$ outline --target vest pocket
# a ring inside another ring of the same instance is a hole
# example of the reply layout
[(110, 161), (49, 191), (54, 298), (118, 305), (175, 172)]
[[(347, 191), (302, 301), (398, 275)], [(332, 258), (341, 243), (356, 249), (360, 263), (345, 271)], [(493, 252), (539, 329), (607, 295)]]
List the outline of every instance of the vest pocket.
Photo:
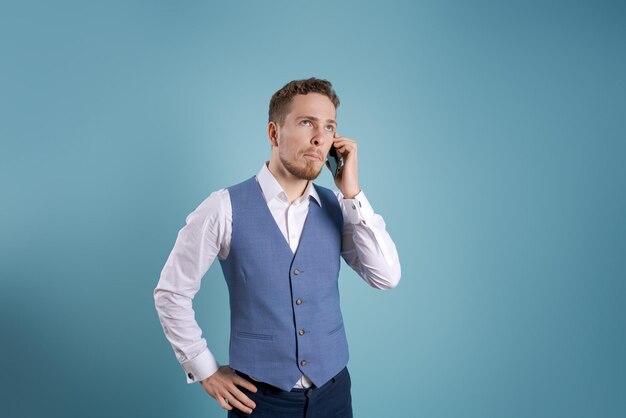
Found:
[(343, 328), (343, 322), (338, 325), (338, 326), (334, 328), (330, 331), (328, 333), (329, 336), (334, 334)]
[(264, 340), (269, 340), (269, 341), (273, 340), (273, 335), (261, 334), (247, 332), (239, 331), (235, 331), (236, 336), (243, 338), (253, 339)]

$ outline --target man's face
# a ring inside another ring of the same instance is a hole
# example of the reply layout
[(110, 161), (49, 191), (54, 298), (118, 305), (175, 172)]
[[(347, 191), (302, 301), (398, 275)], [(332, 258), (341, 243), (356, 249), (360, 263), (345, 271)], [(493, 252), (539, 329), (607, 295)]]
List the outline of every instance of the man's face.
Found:
[(318, 177), (324, 165), (327, 154), (332, 144), (336, 127), (336, 110), (332, 102), (327, 96), (317, 93), (308, 93), (307, 95), (295, 95), (290, 105), (290, 110), (286, 117), (283, 125), (278, 127), (278, 153), (279, 161), (288, 172), (294, 176), (301, 179), (312, 180)]

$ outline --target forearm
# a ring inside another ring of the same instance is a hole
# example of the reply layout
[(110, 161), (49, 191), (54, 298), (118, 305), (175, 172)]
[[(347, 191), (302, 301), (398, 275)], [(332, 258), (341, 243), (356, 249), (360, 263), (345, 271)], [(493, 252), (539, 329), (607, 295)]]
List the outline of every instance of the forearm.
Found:
[(195, 318), (191, 299), (168, 290), (157, 287), (154, 291), (154, 298), (156, 310), (165, 335), (174, 350), (177, 360), (185, 371), (188, 383), (199, 381), (213, 374), (220, 367), (207, 345), (206, 341), (202, 336), (202, 332)]
[(401, 276), (401, 268), (396, 247), (388, 232), (383, 218), (374, 212), (362, 190), (354, 199), (344, 199), (341, 206), (344, 213), (344, 228), (342, 242), (342, 256), (346, 261), (370, 286), (380, 289), (389, 289), (397, 286)]

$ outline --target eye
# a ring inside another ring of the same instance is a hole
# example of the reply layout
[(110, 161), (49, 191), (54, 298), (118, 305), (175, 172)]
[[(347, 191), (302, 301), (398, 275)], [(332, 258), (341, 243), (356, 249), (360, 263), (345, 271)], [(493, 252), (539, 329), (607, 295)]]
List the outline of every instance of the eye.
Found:
[(327, 125), (327, 130), (331, 132), (334, 131), (334, 126), (332, 125)]
[(303, 120), (300, 122), (303, 124), (309, 123), (308, 124), (312, 125), (311, 121), (309, 120), (305, 120), (307, 119)]

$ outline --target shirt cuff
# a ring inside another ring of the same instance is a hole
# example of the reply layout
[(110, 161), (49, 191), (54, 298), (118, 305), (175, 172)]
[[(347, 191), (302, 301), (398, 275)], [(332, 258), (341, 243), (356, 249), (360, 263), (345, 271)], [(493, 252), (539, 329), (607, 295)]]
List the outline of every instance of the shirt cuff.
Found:
[(343, 213), (344, 219), (346, 223), (367, 225), (367, 224), (374, 214), (374, 210), (367, 199), (362, 189), (354, 198), (350, 199), (343, 198), (340, 205)]
[(218, 371), (219, 365), (210, 351), (207, 349), (201, 353), (201, 354), (190, 360), (181, 364), (186, 374), (188, 384), (203, 380)]

